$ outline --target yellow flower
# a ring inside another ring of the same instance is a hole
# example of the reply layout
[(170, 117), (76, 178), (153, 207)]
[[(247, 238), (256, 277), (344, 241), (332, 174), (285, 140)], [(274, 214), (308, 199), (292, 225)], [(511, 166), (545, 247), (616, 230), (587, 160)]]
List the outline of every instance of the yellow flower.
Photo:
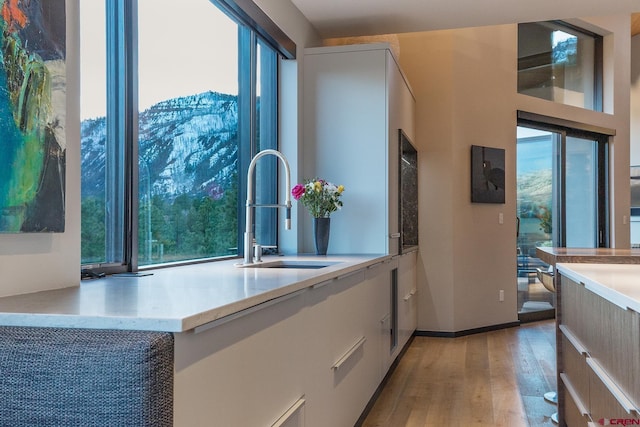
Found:
[(338, 195), (339, 194), (340, 194), (344, 191), (344, 187), (343, 185), (339, 185), (337, 188)]
[(320, 192), (322, 189), (322, 183), (320, 181), (316, 181), (314, 184), (314, 189), (316, 192)]

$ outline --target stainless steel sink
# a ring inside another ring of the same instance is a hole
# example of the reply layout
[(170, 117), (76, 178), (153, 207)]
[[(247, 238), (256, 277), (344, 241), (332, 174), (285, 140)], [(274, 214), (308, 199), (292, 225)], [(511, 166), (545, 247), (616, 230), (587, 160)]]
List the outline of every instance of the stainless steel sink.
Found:
[(239, 265), (240, 267), (247, 268), (276, 268), (299, 269), (319, 269), (327, 267), (332, 266), (340, 262), (319, 261), (297, 260), (279, 260), (275, 261), (260, 262), (244, 265)]

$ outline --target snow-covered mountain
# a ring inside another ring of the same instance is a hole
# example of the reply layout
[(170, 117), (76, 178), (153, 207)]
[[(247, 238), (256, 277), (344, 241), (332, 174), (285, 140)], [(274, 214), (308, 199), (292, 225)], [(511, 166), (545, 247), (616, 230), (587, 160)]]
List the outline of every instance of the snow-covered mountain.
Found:
[[(206, 92), (200, 94), (167, 100), (154, 105), (139, 114), (139, 162), (140, 192), (147, 191), (145, 187), (149, 175), (152, 195), (162, 195), (168, 198), (181, 194), (202, 195), (206, 194), (218, 199), (230, 185), (237, 163), (237, 134), (238, 112), (237, 97), (213, 92)], [(82, 197), (98, 196), (104, 191), (105, 165), (106, 119), (102, 118), (84, 120), (81, 124), (82, 150)]]

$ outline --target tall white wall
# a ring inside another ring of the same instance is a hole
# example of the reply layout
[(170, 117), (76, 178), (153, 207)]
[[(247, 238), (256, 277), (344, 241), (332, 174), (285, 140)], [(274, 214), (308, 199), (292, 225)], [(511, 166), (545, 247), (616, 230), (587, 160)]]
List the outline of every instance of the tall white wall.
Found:
[[(412, 85), (416, 98), (416, 142), (419, 148), (420, 170), (420, 255), (418, 263), (418, 329), (432, 331), (459, 331), (517, 321), (515, 172), (517, 109), (615, 129), (617, 133), (611, 148), (612, 230), (616, 247), (629, 247), (629, 227), (624, 223), (623, 212), (628, 215), (629, 113), (629, 36), (629, 16), (616, 16), (587, 21), (605, 34), (606, 62), (610, 64), (605, 71), (605, 82), (607, 113), (593, 112), (517, 94), (517, 24), (399, 35), (402, 67)], [(470, 145), (481, 145), (506, 149), (506, 204), (477, 204), (470, 201)], [(505, 302), (499, 302), (499, 290), (505, 290)], [(498, 223), (500, 214), (505, 218), (503, 224)]]
[[(516, 321), (515, 196), (513, 185), (507, 187), (506, 204), (471, 204), (470, 199), (470, 145), (482, 145), (506, 149), (506, 178), (508, 183), (515, 182), (515, 130), (514, 92), (516, 85), (516, 26), (499, 26), (458, 30), (400, 35), (401, 63), (417, 97), (416, 120), (416, 140), (419, 152), (420, 224), (420, 252), (418, 272), (418, 329), (434, 331), (456, 331)], [(505, 290), (505, 302), (498, 302), (499, 289)], [(504, 220), (503, 225), (497, 220), (502, 212)]]
[(31, 292), (44, 289), (67, 287), (79, 284), (80, 272), (80, 179), (79, 112), (79, 43), (77, 30), (79, 0), (67, 0), (66, 5), (67, 33), (66, 38), (66, 92), (67, 100), (66, 123), (66, 200), (65, 233), (0, 234), (0, 296)]

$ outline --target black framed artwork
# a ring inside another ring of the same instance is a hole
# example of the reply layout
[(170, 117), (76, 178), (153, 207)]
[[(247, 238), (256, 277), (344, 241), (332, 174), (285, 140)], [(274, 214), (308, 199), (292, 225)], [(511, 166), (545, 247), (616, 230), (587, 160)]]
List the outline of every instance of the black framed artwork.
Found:
[(505, 149), (471, 145), (471, 201), (474, 203), (492, 203), (505, 204)]

